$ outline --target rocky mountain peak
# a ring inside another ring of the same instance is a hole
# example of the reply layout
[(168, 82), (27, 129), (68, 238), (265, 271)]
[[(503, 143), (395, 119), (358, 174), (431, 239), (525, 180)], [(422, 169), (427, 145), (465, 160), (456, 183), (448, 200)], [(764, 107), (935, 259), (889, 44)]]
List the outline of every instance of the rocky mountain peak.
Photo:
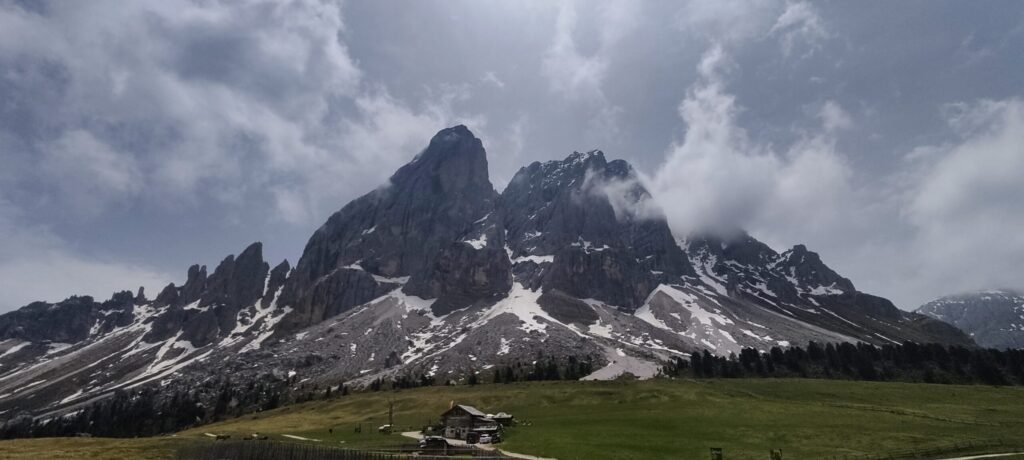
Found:
[[(282, 294), (281, 304), (295, 308), (285, 324), (285, 329), (306, 326), (370, 300), (404, 285), (407, 293), (432, 298), (453, 295), (440, 303), (461, 306), (479, 296), (489, 296), (493, 286), (502, 286), (508, 272), (481, 267), (492, 250), (503, 259), (503, 232), (494, 233), (479, 249), (484, 252), (465, 253), (465, 240), (490, 216), (497, 217), (496, 207), (497, 195), (489, 180), (486, 153), (481, 142), (464, 125), (439, 130), (422, 152), (392, 175), (388, 185), (354, 200), (337, 212), (311, 237)], [(468, 275), (483, 281), (468, 293), (454, 286)]]
[(464, 192), (468, 189), (493, 193), (493, 187), (489, 180), (486, 154), (481, 140), (476, 137), (463, 124), (439, 131), (430, 141), (427, 147), (409, 163), (397, 170), (389, 180), (392, 187), (397, 184), (408, 192), (424, 191), (431, 195), (458, 194)]
[(565, 166), (574, 167), (581, 167), (586, 168), (590, 167), (599, 168), (604, 168), (607, 163), (604, 154), (601, 150), (592, 150), (585, 152), (574, 152), (566, 157), (561, 163)]
[(794, 278), (803, 286), (819, 286), (844, 292), (855, 292), (854, 284), (848, 279), (841, 276), (825, 264), (817, 253), (810, 251), (801, 243), (781, 255), (776, 266), (781, 270)]
[[(207, 282), (207, 288), (201, 297), (199, 304), (200, 308), (210, 305), (228, 306), (227, 310), (236, 310), (252, 304), (263, 295), (264, 282), (269, 271), (269, 265), (263, 259), (261, 242), (256, 242), (247, 247), (237, 258), (231, 255), (227, 256), (218, 266)], [(226, 317), (231, 312), (225, 312)]]
[(666, 221), (660, 217), (625, 218), (622, 208), (636, 205), (638, 198), (649, 194), (637, 181), (624, 182), (634, 177), (632, 167), (623, 160), (607, 161), (602, 152), (596, 150), (585, 153), (575, 152), (560, 161), (536, 162), (518, 171), (501, 195), (501, 205), (506, 211), (504, 225), (507, 232), (509, 251), (516, 268), (517, 280), (527, 286), (577, 297), (597, 299), (630, 311), (638, 307), (658, 283), (694, 273), (685, 255), (674, 241)]
[(206, 289), (207, 277), (207, 269), (205, 265), (200, 265), (196, 264), (189, 267), (187, 275), (186, 281), (177, 294), (177, 299), (186, 304), (198, 300), (203, 291)]

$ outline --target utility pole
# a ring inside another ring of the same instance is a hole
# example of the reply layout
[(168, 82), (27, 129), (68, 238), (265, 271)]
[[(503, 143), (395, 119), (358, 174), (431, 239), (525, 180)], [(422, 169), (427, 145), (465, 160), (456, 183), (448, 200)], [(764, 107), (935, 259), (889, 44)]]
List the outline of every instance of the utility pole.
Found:
[(389, 400), (389, 409), (388, 418), (389, 428), (394, 431), (393, 412), (393, 408), (394, 404), (393, 400)]

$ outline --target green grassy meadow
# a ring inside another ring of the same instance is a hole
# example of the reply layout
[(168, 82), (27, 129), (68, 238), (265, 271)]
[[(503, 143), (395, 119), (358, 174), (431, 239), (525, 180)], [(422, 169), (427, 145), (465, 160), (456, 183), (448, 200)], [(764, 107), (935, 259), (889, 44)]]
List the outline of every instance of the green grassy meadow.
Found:
[[(707, 459), (710, 447), (723, 447), (726, 459), (768, 459), (769, 449), (782, 449), (785, 459), (822, 458), (852, 454), (876, 454), (907, 449), (925, 449), (960, 442), (998, 439), (1024, 447), (1024, 388), (805, 380), (739, 379), (735, 380), (668, 380), (597, 382), (545, 382), (429, 388), (351, 395), (325, 401), (313, 401), (183, 431), (172, 437), (126, 440), (21, 440), (0, 442), (0, 458), (79, 458), (59, 456), (78, 442), (90, 458), (169, 458), (178, 442), (212, 442), (204, 433), (243, 435), (259, 432), (280, 440), (286, 434), (319, 440), (323, 443), (348, 447), (383, 447), (413, 442), (397, 434), (381, 436), (375, 428), (387, 422), (388, 405), (394, 403), (395, 423), (400, 431), (414, 431), (435, 420), (452, 402), (473, 405), (487, 412), (507, 411), (523, 423), (507, 431), (503, 450), (562, 459)], [(1012, 446), (988, 450), (1013, 451)], [(109, 442), (109, 455), (102, 447)]]

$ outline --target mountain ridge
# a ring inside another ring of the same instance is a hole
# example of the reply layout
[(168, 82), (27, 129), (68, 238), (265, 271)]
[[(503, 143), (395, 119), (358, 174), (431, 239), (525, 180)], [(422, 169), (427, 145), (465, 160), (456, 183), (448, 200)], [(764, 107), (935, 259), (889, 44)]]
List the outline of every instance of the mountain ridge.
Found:
[(922, 314), (954, 325), (964, 330), (982, 346), (997, 348), (1024, 348), (1024, 293), (1013, 289), (990, 289), (945, 296), (922, 305), (916, 311)]
[(894, 343), (907, 340), (972, 346), (973, 341), (954, 327), (919, 314), (901, 311), (885, 299), (863, 293), (801, 244), (781, 254), (745, 233), (727, 239), (709, 235), (676, 239), (663, 216), (646, 211), (652, 198), (627, 161), (606, 159), (601, 151), (575, 152), (561, 160), (535, 162), (520, 169), (500, 194), (491, 185), (483, 142), (461, 125), (439, 131), (420, 154), (396, 171), (387, 184), (347, 203), (312, 234), (294, 268), (286, 260), (271, 268), (258, 242), (222, 260), (210, 275), (203, 265), (191, 266), (183, 286), (168, 285), (153, 300), (124, 290), (105, 302), (76, 297), (55, 304), (35, 303), (0, 317), (0, 411), (37, 413), (69, 410), (121, 390), (150, 384), (191, 386), (223, 373), (250, 383), (264, 378), (364, 385), (376, 379), (413, 375), (449, 380), (514, 362), (534, 362), (540, 357), (591, 363), (594, 371), (585, 378), (612, 378), (626, 371), (650, 377), (669, 359), (705, 349), (724, 356), (746, 347), (762, 349), (808, 341)]

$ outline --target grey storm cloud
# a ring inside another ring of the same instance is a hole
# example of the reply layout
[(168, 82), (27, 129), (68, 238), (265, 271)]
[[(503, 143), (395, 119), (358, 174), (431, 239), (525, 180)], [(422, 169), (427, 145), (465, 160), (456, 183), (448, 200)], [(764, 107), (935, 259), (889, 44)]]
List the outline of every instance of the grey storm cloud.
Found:
[[(261, 239), (270, 258), (296, 258), (311, 231), (343, 203), (384, 183), (391, 172), (419, 152), (433, 133), (451, 124), (467, 123), (489, 151), (492, 180), (500, 189), (524, 164), (597, 148), (634, 164), (654, 198), (640, 213), (664, 213), (680, 238), (693, 231), (746, 231), (778, 248), (804, 242), (864, 290), (892, 298), (904, 309), (953, 291), (992, 287), (1024, 287), (1024, 199), (1024, 101), (1024, 64), (1016, 57), (1024, 42), (1024, 5), (1008, 1), (978, 7), (951, 2), (811, 2), (772, 0), (668, 2), (456, 2), (210, 1), (175, 0), (104, 2), (0, 2), (0, 270), (1, 310), (78, 293), (106, 297), (112, 290), (178, 282), (189, 263), (211, 263)], [(631, 184), (603, 184), (610, 198), (622, 197)]]

